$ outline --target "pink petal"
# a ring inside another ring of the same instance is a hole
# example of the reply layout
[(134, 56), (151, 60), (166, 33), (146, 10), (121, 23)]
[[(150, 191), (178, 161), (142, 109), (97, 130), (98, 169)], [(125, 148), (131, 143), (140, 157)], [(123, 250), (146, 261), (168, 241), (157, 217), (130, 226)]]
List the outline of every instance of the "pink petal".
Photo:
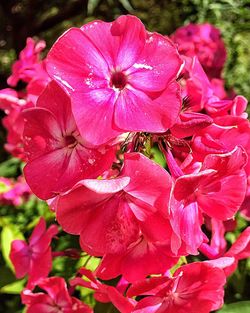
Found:
[(115, 20), (112, 24), (111, 28), (111, 32), (112, 36), (119, 36), (119, 47), (116, 59), (115, 60), (115, 65), (121, 68), (122, 71), (132, 66), (138, 58), (145, 44), (146, 34), (145, 28), (141, 21), (135, 16), (125, 15), (127, 16), (121, 16)]
[[(131, 177), (131, 181), (124, 189), (128, 194), (140, 200), (156, 209), (160, 210), (166, 214), (170, 193), (172, 186), (172, 181), (170, 175), (160, 166), (146, 157), (141, 154), (137, 153), (128, 153), (130, 154), (125, 154), (124, 159), (125, 157), (124, 166), (121, 175), (127, 176)], [(143, 212), (143, 206), (142, 209)]]
[(226, 256), (232, 256), (239, 260), (241, 259), (248, 258), (250, 255), (250, 227), (247, 227), (240, 235), (233, 244), (226, 254)]
[(178, 260), (178, 258), (174, 258), (170, 255), (169, 246), (166, 245), (148, 242), (144, 239), (128, 251), (126, 255), (123, 259), (121, 265), (121, 272), (126, 279), (130, 282), (142, 279), (149, 275), (154, 274), (161, 274), (165, 273), (167, 269), (170, 269)]
[[(34, 160), (26, 164), (24, 171), (25, 177), (28, 184), (34, 193), (40, 198), (44, 200), (55, 197), (59, 192), (65, 191), (69, 189), (74, 185), (75, 181), (75, 176), (70, 176), (74, 173), (78, 176), (78, 172), (74, 171), (78, 168), (80, 170), (78, 162), (74, 162), (72, 167), (69, 166), (71, 158), (64, 149), (58, 149), (46, 154), (45, 154)], [(62, 176), (65, 175), (65, 170), (68, 171), (71, 175), (68, 176), (66, 181), (62, 179)], [(43, 188), (40, 188), (42, 184)]]
[(67, 134), (75, 131), (76, 127), (74, 119), (71, 110), (71, 101), (69, 96), (55, 81), (51, 81), (48, 85), (41, 96), (38, 99), (36, 106), (42, 108), (46, 109), (52, 113), (56, 119), (62, 130), (63, 131), (67, 130)]
[(201, 215), (199, 211), (197, 203), (195, 202), (187, 204), (186, 205), (181, 202), (172, 202), (171, 207), (171, 213), (172, 215), (170, 220), (173, 230), (177, 237), (180, 241), (178, 245), (174, 240), (172, 243), (172, 251), (177, 254), (181, 244), (182, 240), (185, 244), (187, 253), (192, 254), (197, 254), (198, 252), (197, 250), (203, 241), (203, 234), (201, 230), (201, 226), (202, 222), (201, 219)]
[(41, 217), (38, 223), (34, 229), (32, 233), (32, 234), (29, 239), (29, 243), (30, 245), (34, 245), (39, 241), (46, 231), (46, 223), (44, 218), (42, 217)]
[(215, 170), (209, 169), (204, 171), (203, 171), (196, 174), (183, 175), (176, 180), (174, 188), (174, 196), (176, 200), (180, 201), (189, 197), (192, 196), (202, 183), (203, 183), (205, 186), (207, 182), (211, 182), (212, 179), (213, 181), (213, 176), (216, 172)]
[(162, 305), (164, 306), (162, 298), (158, 297), (154, 296), (156, 297), (147, 297), (138, 302), (133, 312), (134, 313), (156, 313), (160, 312), (169, 313), (171, 312), (167, 310), (162, 311)]
[(227, 153), (218, 155), (214, 154), (215, 155), (208, 155), (204, 160), (203, 164), (202, 169), (209, 169), (207, 168), (215, 169), (220, 173), (221, 171), (221, 175), (228, 175), (233, 174), (237, 171), (243, 169), (246, 164), (248, 159), (246, 151), (241, 147), (236, 146), (233, 150)]
[(166, 88), (169, 83), (176, 78), (182, 64), (182, 61), (177, 51), (176, 47), (168, 38), (156, 33), (147, 33), (146, 43), (142, 52), (140, 56), (128, 71), (129, 75), (129, 82), (135, 89), (139, 89), (145, 92), (154, 92), (161, 91)]
[(29, 280), (28, 278), (27, 288), (32, 289), (38, 284), (40, 280), (47, 277), (50, 272), (52, 268), (52, 257), (51, 250), (49, 247), (47, 250), (40, 254), (32, 254), (31, 259), (29, 274)]
[(24, 147), (28, 160), (33, 160), (43, 155), (61, 147), (60, 143), (62, 136), (62, 130), (55, 117), (47, 109), (39, 108), (33, 108), (26, 110), (23, 114), (25, 121), (24, 131), (23, 133)]
[(122, 133), (122, 131), (119, 131), (115, 126), (113, 122), (113, 116), (115, 97), (115, 92), (111, 89), (93, 89), (87, 93), (83, 93), (79, 92), (72, 95), (72, 108), (76, 123), (80, 132), (82, 136), (86, 141), (90, 145), (99, 145), (107, 142)]
[(14, 240), (11, 245), (10, 258), (14, 266), (16, 275), (17, 278), (21, 278), (25, 276), (29, 271), (30, 267), (30, 255), (28, 246), (25, 241), (21, 240)]
[[(201, 189), (197, 198), (199, 206), (208, 216), (222, 220), (226, 220), (232, 218), (239, 209), (244, 199), (246, 190), (246, 179), (244, 171), (240, 171), (234, 175), (226, 176), (218, 181), (222, 184), (219, 190), (214, 189), (213, 187), (209, 188), (209, 192)], [(215, 178), (215, 184), (218, 179)], [(208, 184), (204, 189), (209, 187)]]
[(27, 313), (58, 313), (58, 307), (44, 303), (37, 303), (33, 305), (32, 305), (27, 309)]
[(45, 279), (39, 283), (39, 287), (45, 290), (58, 306), (63, 307), (71, 306), (71, 299), (68, 292), (66, 283), (63, 278), (59, 277), (52, 277)]
[(85, 220), (85, 224), (82, 229), (80, 242), (83, 250), (95, 255), (103, 255), (107, 253), (124, 253), (129, 245), (133, 242), (136, 241), (139, 235), (139, 229), (133, 214), (124, 200), (115, 197), (104, 204), (93, 210), (89, 210), (87, 214), (83, 217)]
[[(84, 33), (84, 32), (77, 28), (71, 28), (58, 39), (48, 54), (46, 61), (47, 69), (48, 73), (60, 84), (62, 85), (71, 92), (76, 90), (81, 91), (89, 91), (94, 88), (99, 88), (100, 84), (106, 87), (107, 83), (104, 78), (108, 75), (108, 66), (101, 53)], [(92, 84), (86, 84), (90, 80)]]
[(124, 177), (120, 177), (113, 179), (104, 179), (102, 180), (86, 179), (81, 182), (82, 186), (83, 185), (89, 189), (99, 194), (111, 194), (116, 193), (122, 190), (127, 186), (128, 186), (131, 180), (129, 176), (122, 176)]
[(103, 194), (97, 196), (97, 193), (90, 190), (84, 186), (80, 186), (80, 182), (76, 187), (66, 194), (64, 194), (58, 198), (56, 206), (56, 213), (57, 219), (59, 223), (63, 228), (67, 232), (73, 234), (80, 234), (85, 225), (86, 222), (83, 217), (85, 214), (89, 214), (87, 210), (90, 209), (94, 209), (103, 201), (110, 198), (110, 194)]
[(120, 93), (116, 102), (115, 106), (114, 123), (121, 129), (135, 131), (164, 132), (173, 125), (177, 118), (181, 107), (181, 99), (179, 93), (179, 86), (175, 83), (171, 83), (158, 98), (152, 99), (145, 93), (138, 89), (128, 88), (121, 92)]
[(122, 295), (117, 289), (111, 286), (108, 286), (108, 290), (107, 288), (109, 298), (110, 300), (113, 304), (120, 312), (125, 313), (131, 313), (132, 309), (133, 311), (134, 306), (129, 300), (129, 299), (123, 296)]

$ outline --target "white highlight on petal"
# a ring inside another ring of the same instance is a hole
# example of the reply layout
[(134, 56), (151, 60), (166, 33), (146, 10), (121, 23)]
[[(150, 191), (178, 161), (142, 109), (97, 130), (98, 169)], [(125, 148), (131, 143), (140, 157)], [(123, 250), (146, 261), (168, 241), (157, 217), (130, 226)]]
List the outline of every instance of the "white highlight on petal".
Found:
[(62, 79), (60, 76), (54, 75), (55, 79), (59, 81), (64, 85), (73, 91), (74, 91), (74, 88), (70, 85), (69, 84), (69, 83)]
[(153, 67), (149, 65), (146, 64), (136, 63), (133, 65), (134, 68), (139, 69), (144, 69), (153, 70)]

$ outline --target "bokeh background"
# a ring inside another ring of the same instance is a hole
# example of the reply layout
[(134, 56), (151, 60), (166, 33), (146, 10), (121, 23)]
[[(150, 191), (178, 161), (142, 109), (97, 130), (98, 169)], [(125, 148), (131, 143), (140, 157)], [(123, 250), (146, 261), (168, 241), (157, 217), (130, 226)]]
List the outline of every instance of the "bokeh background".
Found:
[[(199, 23), (210, 22), (220, 29), (227, 48), (227, 62), (223, 75), (228, 89), (233, 87), (237, 94), (241, 94), (250, 100), (250, 0), (222, 0), (216, 1), (204, 0), (75, 0), (0, 0), (0, 89), (7, 87), (6, 80), (10, 73), (11, 65), (25, 45), (27, 36), (43, 39), (48, 43), (44, 55), (48, 51), (56, 39), (69, 27), (78, 26), (95, 19), (101, 19), (107, 21), (111, 21), (121, 14), (132, 14), (138, 16), (143, 22), (147, 29), (170, 35), (179, 27), (192, 22)], [(48, 221), (50, 217), (47, 208), (44, 203), (34, 200), (18, 211), (12, 211), (8, 208), (0, 208), (0, 227), (1, 231), (0, 246), (4, 252), (4, 243), (12, 238), (12, 232), (15, 224), (27, 234), (35, 226), (39, 215), (47, 216)], [(0, 313), (10, 313), (23, 312), (17, 287), (7, 292), (3, 286), (15, 278), (2, 259), (7, 258), (4, 254), (0, 259)], [(239, 270), (229, 282), (225, 299), (227, 303), (250, 299), (249, 281), (250, 277), (250, 262), (243, 261), (240, 265)], [(0, 124), (0, 176), (16, 177), (22, 172), (20, 162), (13, 158), (9, 157), (3, 148), (6, 133)], [(74, 265), (64, 260), (55, 265), (54, 274), (65, 276), (65, 272), (69, 278), (73, 272)], [(72, 237), (65, 235), (59, 238), (57, 245), (58, 250), (79, 245), (76, 238), (74, 243)], [(95, 312), (102, 313), (109, 312), (116, 312), (112, 306), (97, 306)], [(237, 236), (246, 227), (246, 223), (242, 218), (239, 223)], [(236, 308), (235, 313), (245, 313), (250, 312), (242, 307), (239, 312)], [(230, 238), (230, 232), (226, 240), (234, 242), (235, 238)], [(5, 114), (1, 111), (0, 118)], [(6, 223), (12, 227), (6, 228)]]

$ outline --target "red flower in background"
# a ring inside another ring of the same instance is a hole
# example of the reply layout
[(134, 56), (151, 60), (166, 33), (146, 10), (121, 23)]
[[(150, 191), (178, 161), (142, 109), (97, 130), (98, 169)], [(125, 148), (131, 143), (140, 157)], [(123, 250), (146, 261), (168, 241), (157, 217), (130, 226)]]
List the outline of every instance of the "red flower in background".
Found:
[(28, 83), (35, 78), (39, 78), (41, 80), (48, 80), (48, 75), (45, 69), (44, 62), (40, 60), (40, 53), (46, 46), (45, 41), (41, 40), (36, 43), (33, 39), (29, 37), (26, 42), (26, 47), (20, 52), (19, 59), (13, 64), (12, 68), (12, 72), (11, 76), (7, 80), (8, 85), (15, 87), (20, 79), (21, 80)]
[(51, 242), (52, 238), (58, 233), (58, 229), (56, 225), (52, 225), (46, 231), (46, 227), (45, 220), (41, 217), (39, 222), (33, 231), (28, 244), (23, 240), (16, 240), (12, 241), (11, 249), (10, 254), (10, 258), (14, 266), (16, 275), (17, 278), (21, 278), (28, 274), (28, 281), (27, 288), (32, 288), (43, 278), (47, 277), (51, 269), (52, 265)]
[(210, 78), (216, 77), (220, 77), (222, 70), (226, 60), (226, 51), (224, 43), (221, 37), (220, 30), (208, 23), (203, 24), (191, 24), (178, 28), (176, 32), (170, 38), (177, 44), (178, 50), (180, 53), (186, 56), (192, 57), (196, 55), (204, 69)]

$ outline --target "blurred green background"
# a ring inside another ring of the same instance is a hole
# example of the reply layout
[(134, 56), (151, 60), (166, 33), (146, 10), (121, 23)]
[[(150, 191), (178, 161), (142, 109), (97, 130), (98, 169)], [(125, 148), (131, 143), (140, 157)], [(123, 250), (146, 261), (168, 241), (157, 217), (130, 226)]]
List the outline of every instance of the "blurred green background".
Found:
[(79, 26), (89, 21), (98, 18), (109, 22), (121, 14), (133, 14), (139, 17), (149, 30), (159, 32), (163, 34), (171, 34), (178, 27), (191, 22), (203, 23), (207, 21), (220, 28), (227, 47), (228, 55), (227, 63), (224, 75), (228, 87), (234, 87), (236, 92), (245, 96), (250, 99), (250, 29), (250, 0), (221, 0), (217, 1), (203, 0), (83, 0), (0, 0), (0, 88), (6, 87), (6, 79), (10, 72), (10, 67), (20, 51), (24, 47), (27, 36), (35, 36), (46, 39), (48, 49), (63, 31), (72, 26)]

